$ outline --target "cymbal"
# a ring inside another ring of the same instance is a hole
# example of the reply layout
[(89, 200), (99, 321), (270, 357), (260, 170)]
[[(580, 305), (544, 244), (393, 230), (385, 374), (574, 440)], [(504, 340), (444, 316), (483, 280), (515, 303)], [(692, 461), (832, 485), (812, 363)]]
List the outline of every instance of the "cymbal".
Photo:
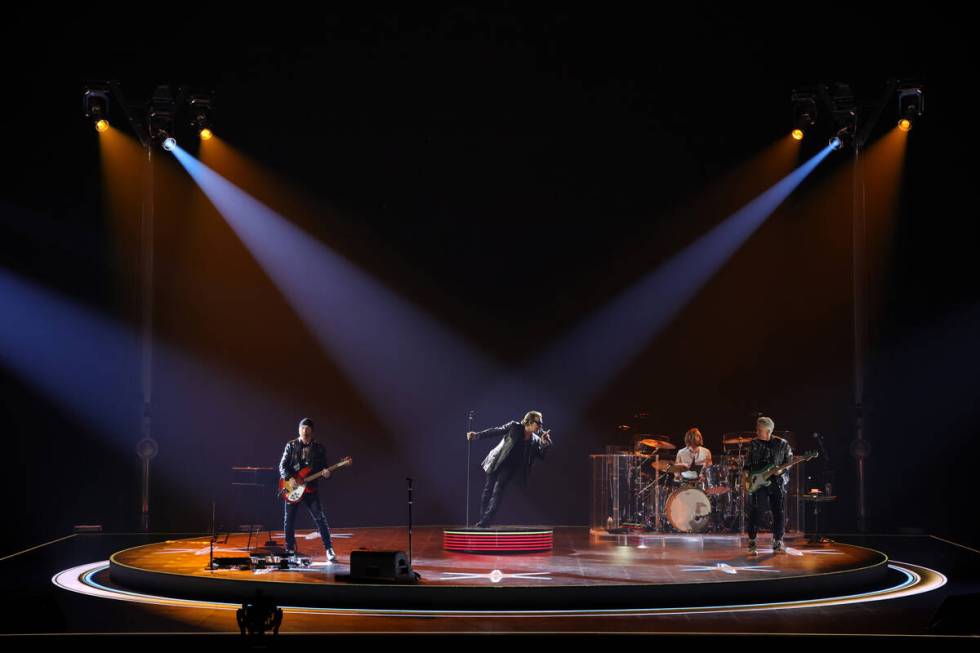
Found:
[(664, 460), (658, 461), (652, 461), (649, 467), (657, 469), (662, 472), (666, 471), (673, 465), (668, 461)]
[(736, 432), (731, 434), (725, 434), (722, 441), (724, 445), (747, 444), (755, 439), (754, 433), (750, 436), (737, 434)]
[(647, 439), (643, 439), (637, 442), (637, 446), (644, 446), (655, 449), (676, 449), (676, 446), (665, 440), (650, 438)]

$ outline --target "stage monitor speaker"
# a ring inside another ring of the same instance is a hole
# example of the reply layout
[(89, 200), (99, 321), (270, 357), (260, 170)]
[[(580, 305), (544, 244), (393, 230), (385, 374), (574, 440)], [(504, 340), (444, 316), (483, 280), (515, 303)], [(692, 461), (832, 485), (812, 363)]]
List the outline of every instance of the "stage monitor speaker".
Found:
[(350, 573), (349, 580), (353, 582), (379, 582), (402, 583), (414, 583), (416, 579), (415, 575), (410, 566), (407, 555), (402, 551), (358, 550), (353, 550), (350, 555)]

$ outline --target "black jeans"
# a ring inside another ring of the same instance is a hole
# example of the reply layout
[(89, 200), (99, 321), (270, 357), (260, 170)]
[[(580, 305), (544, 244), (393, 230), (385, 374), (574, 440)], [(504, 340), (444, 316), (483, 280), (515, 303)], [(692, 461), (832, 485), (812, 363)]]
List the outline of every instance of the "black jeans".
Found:
[(499, 508), (505, 488), (521, 468), (519, 464), (510, 464), (488, 475), (485, 484), (481, 497), (481, 517), (476, 526), (488, 526)]
[(284, 521), (285, 549), (292, 551), (296, 551), (295, 530), (295, 524), (296, 510), (300, 504), (305, 505), (318, 529), (325, 548), (329, 550), (332, 546), (327, 520), (321, 505), (318, 492), (305, 492), (300, 501), (294, 504), (285, 501)]
[(781, 478), (775, 476), (768, 485), (749, 495), (748, 524), (747, 528), (749, 539), (755, 539), (758, 531), (758, 520), (767, 500), (773, 517), (773, 540), (783, 540), (785, 525), (785, 502), (786, 492)]

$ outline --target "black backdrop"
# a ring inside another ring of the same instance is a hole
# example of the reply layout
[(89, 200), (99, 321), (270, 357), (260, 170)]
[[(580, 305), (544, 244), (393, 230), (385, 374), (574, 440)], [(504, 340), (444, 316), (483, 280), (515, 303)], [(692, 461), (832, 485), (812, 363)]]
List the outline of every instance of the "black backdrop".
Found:
[[(135, 324), (133, 259), (114, 255), (114, 223), (107, 215), (96, 135), (81, 115), (80, 89), (86, 80), (116, 78), (135, 96), (162, 82), (214, 88), (216, 129), (223, 139), (304, 193), (326, 218), (319, 234), (336, 249), (504, 366), (517, 366), (723, 216), (683, 211), (726, 172), (787, 133), (792, 87), (816, 81), (848, 80), (861, 98), (874, 98), (890, 76), (913, 75), (926, 80), (926, 116), (910, 135), (898, 210), (876, 240), (868, 360), (869, 514), (873, 531), (915, 528), (977, 541), (969, 519), (978, 449), (975, 248), (973, 86), (964, 72), (969, 36), (956, 18), (917, 15), (913, 26), (888, 10), (832, 18), (753, 15), (698, 6), (685, 13), (646, 15), (463, 9), (398, 12), (383, 10), (270, 19), (173, 17), (140, 22), (82, 15), (54, 23), (26, 15), (12, 18), (4, 29), (6, 166), (0, 233), (0, 266), (122, 324)], [(852, 424), (849, 200), (819, 195), (847, 163), (843, 156), (824, 165), (623, 373), (586, 408), (585, 424), (570, 425), (549, 414), (561, 447), (535, 472), (530, 493), (512, 496), (504, 511), (514, 520), (583, 524), (588, 520), (589, 454), (616, 440), (616, 426), (649, 409), (651, 430), (674, 435), (697, 423), (717, 451), (721, 432), (751, 428), (754, 411), (768, 412), (808, 449), (813, 431), (827, 436), (841, 500), (831, 514), (834, 529), (855, 528), (855, 466), (848, 452)], [(175, 377), (157, 379), (158, 423), (170, 435), (153, 467), (153, 529), (205, 529), (211, 499), (217, 500), (222, 523), (239, 524), (250, 505), (229, 486), (231, 464), (272, 465), (303, 414), (318, 419), (332, 455), (353, 454), (362, 465), (332, 485), (327, 511), (336, 526), (402, 523), (404, 465), (396, 434), (368, 435), (381, 429), (370, 402), (357, 394), (242, 250), (207, 252), (182, 208), (186, 198), (171, 196), (158, 201), (157, 327), (159, 339), (286, 399), (279, 412), (200, 401), (190, 410), (167, 410)], [(138, 367), (135, 348), (120, 404), (134, 413), (132, 443), (111, 442), (11, 369), (0, 365), (0, 405), (11, 454), (5, 457), (6, 519), (16, 543), (54, 536), (81, 522), (133, 529), (137, 514)], [(448, 445), (433, 451), (458, 484), (462, 479), (464, 413), (431, 416)], [(461, 521), (463, 501), (428, 495), (422, 478), (416, 515), (423, 524)], [(481, 428), (518, 417), (532, 404), (478, 416)], [(279, 520), (276, 504), (264, 498), (257, 512), (266, 524)], [(500, 264), (522, 254), (534, 269)]]

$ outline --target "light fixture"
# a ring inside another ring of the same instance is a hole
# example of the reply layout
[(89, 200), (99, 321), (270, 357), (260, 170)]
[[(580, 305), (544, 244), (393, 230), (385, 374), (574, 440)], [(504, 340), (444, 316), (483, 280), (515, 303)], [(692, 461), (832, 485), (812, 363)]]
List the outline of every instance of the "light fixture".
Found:
[(188, 102), (188, 110), (191, 117), (191, 126), (198, 134), (202, 141), (210, 140), (214, 136), (211, 118), (211, 100), (209, 96), (203, 95), (193, 95)]
[(107, 131), (110, 125), (108, 120), (109, 98), (109, 94), (107, 90), (99, 88), (89, 88), (84, 91), (83, 96), (83, 106), (86, 117), (91, 120), (94, 128), (101, 133)]
[(807, 130), (816, 123), (817, 113), (816, 95), (811, 91), (794, 91), (790, 98), (793, 105), (793, 122), (794, 128), (791, 133), (792, 137), (796, 140), (800, 141), (804, 139)]
[(898, 126), (901, 130), (906, 132), (910, 131), (915, 120), (923, 115), (924, 107), (924, 96), (921, 88), (916, 86), (908, 86), (899, 89), (898, 93), (899, 109), (899, 119)]

